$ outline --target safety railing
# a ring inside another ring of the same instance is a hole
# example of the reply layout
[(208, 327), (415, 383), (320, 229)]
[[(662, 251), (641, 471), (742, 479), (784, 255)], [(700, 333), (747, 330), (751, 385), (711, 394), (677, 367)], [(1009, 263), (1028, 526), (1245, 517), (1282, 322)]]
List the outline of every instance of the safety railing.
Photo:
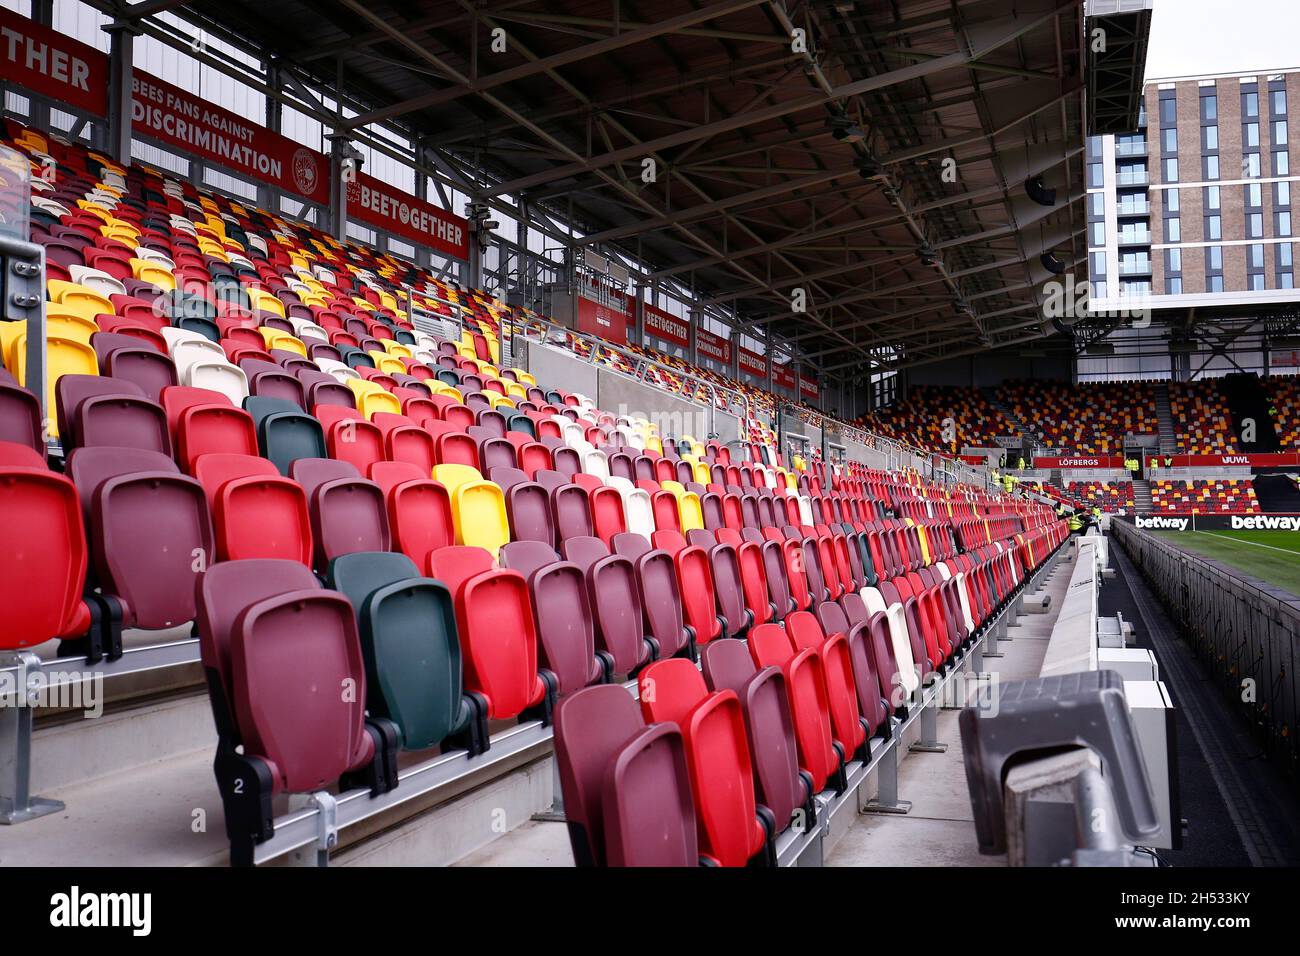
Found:
[(1182, 550), (1123, 521), (1111, 521), (1111, 532), (1163, 603), (1170, 616), (1203, 662), (1231, 708), (1249, 723), (1263, 743), (1266, 751), (1294, 777), (1300, 777), (1300, 636), (1300, 598), (1285, 591), (1241, 576), (1213, 562)]

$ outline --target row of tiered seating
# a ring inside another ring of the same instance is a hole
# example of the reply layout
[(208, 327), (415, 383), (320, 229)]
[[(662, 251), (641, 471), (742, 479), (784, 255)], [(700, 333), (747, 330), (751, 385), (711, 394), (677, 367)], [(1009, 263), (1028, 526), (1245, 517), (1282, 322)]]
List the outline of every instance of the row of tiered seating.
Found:
[[(551, 717), (554, 704), (586, 686), (691, 658), (699, 648), (751, 635), (757, 665), (797, 664), (801, 688), (818, 644), (855, 647), (832, 605), (862, 624), (881, 614), (874, 639), (892, 642), (865, 680), (867, 657), (824, 651), (841, 664), (834, 699), (839, 766), (879, 729), (893, 673), (905, 689), (948, 665), (1062, 534), (1045, 511), (868, 470), (786, 472), (771, 449), (742, 446), (743, 462), (715, 443), (660, 438), (648, 423), (602, 414), (581, 397), (539, 388), (525, 372), (494, 367), (498, 349), (488, 333), (449, 343), (413, 331), (396, 294), (400, 265), (159, 177), (28, 136), (29, 151), (54, 150), (62, 178), (36, 202), (38, 238), (67, 260), (48, 291), (69, 314), (51, 341), (50, 381), (64, 476), (48, 468), (36, 397), (22, 387), (22, 328), (8, 330), (0, 409), (5, 523), (19, 535), (0, 576), (16, 618), (2, 645), (9, 650), (66, 637), (93, 659), (121, 654), (121, 630), (197, 626), (220, 739), (216, 767), (236, 863), (271, 832), (270, 796), (331, 785), (382, 792), (396, 786), (396, 752), (442, 746), (479, 754), (490, 747), (488, 721)], [(743, 863), (756, 845), (708, 830), (705, 855)], [(693, 781), (702, 820), (713, 820), (714, 787)], [(127, 277), (121, 259), (129, 249), (158, 267)], [(836, 771), (824, 752), (812, 780), (818, 791)], [(803, 643), (781, 650), (786, 632)], [(735, 781), (712, 777), (734, 795)]]
[(1300, 449), (1300, 376), (1271, 376), (1265, 380), (1265, 387), (1273, 412), (1273, 421), (1280, 447), (1292, 451)]
[(1261, 511), (1252, 482), (1246, 479), (1212, 479), (1208, 480), (1178, 481), (1162, 480), (1152, 482), (1151, 491), (1154, 510), (1160, 512), (1189, 514), (1195, 511), (1199, 513), (1234, 514), (1255, 514)]
[(1104, 512), (1131, 511), (1136, 507), (1133, 484), (1129, 481), (1088, 481), (1086, 482), (1070, 482), (1067, 487), (1069, 494), (1089, 507), (1099, 507)]
[(1238, 451), (1237, 437), (1234, 432), (1228, 404), (1222, 395), (1217, 380), (1204, 379), (1192, 382), (1171, 382), (1168, 386), (1176, 449), (1179, 454), (1226, 454)]
[(1005, 383), (997, 389), (998, 400), (1049, 447), (1081, 455), (1122, 455), (1125, 435), (1157, 434), (1159, 429), (1154, 387), (1140, 382), (1074, 384), (1044, 381), (1015, 381)]
[(886, 408), (873, 412), (859, 421), (860, 426), (899, 441), (949, 454), (959, 453), (963, 446), (980, 447), (995, 447), (999, 438), (1014, 437), (1018, 431), (1005, 414), (988, 400), (980, 389), (963, 387), (918, 386), (912, 389), (906, 398)]

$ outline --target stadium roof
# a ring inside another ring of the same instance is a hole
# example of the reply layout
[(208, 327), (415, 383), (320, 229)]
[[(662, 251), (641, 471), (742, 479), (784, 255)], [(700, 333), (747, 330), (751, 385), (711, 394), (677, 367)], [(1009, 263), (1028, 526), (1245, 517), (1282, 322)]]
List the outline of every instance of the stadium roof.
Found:
[[(1042, 320), (1038, 290), (1054, 269), (1086, 260), (1083, 162), (1086, 64), (1082, 0), (681, 0), (671, 4), (629, 0), (613, 5), (582, 0), (409, 0), (277, 0), (204, 0), (186, 5), (198, 20), (218, 25), (322, 88), (341, 87), (371, 107), (343, 127), (392, 120), (422, 139), (427, 158), (474, 196), (507, 195), (569, 218), (592, 242), (611, 241), (737, 315), (753, 336), (770, 326), (824, 373), (851, 377), (871, 363), (912, 364), (1042, 337), (1054, 330)], [(1025, 181), (1037, 175), (1056, 202), (1044, 206), (1026, 194)], [(175, 6), (166, 0), (147, 0), (135, 8)]]

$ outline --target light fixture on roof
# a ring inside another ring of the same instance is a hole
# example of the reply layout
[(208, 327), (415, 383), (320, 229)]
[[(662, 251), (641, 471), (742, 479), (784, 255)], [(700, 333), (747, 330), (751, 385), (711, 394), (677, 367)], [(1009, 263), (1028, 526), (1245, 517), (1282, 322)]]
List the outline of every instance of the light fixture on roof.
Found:
[(1060, 259), (1052, 251), (1048, 251), (1041, 254), (1040, 261), (1044, 268), (1054, 275), (1062, 275), (1066, 270), (1066, 264)]
[(1027, 195), (1038, 204), (1050, 207), (1056, 205), (1057, 194), (1055, 189), (1048, 187), (1041, 176), (1035, 176), (1026, 180), (1024, 187)]
[(846, 117), (836, 117), (831, 120), (833, 138), (840, 142), (860, 143), (866, 139), (866, 135), (862, 128), (852, 122)]
[(884, 169), (883, 165), (876, 159), (872, 156), (868, 156), (857, 158), (856, 165), (859, 175), (864, 179), (871, 179), (879, 177), (883, 175)]
[(923, 265), (930, 266), (935, 266), (939, 260), (937, 254), (928, 243), (923, 243), (919, 249), (918, 254)]

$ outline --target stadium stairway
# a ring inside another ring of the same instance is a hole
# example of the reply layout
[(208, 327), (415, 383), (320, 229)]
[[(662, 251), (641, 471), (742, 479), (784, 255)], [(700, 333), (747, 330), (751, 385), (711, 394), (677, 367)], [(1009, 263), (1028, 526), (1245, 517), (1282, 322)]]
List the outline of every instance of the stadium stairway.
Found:
[(1032, 435), (1036, 440), (1038, 436), (1033, 434), (1022, 420), (998, 398), (996, 387), (987, 386), (980, 390), (993, 407), (1001, 411), (1016, 430), (1017, 436), (1023, 445), (1025, 435)]
[(1264, 474), (1255, 476), (1254, 485), (1256, 496), (1261, 510), (1266, 513), (1300, 513), (1300, 488), (1291, 476), (1284, 474)]
[(1175, 433), (1168, 387), (1162, 382), (1156, 388), (1157, 413), (1159, 426), (1159, 450), (1162, 455), (1172, 455), (1176, 452)]
[(1138, 513), (1144, 514), (1153, 511), (1153, 501), (1150, 488), (1150, 482), (1143, 479), (1134, 479), (1133, 483), (1135, 508)]
[[(1280, 446), (1274, 422), (1269, 412), (1270, 400), (1259, 377), (1253, 374), (1239, 374), (1226, 375), (1220, 382), (1220, 388), (1228, 406), (1241, 451), (1247, 453), (1264, 453), (1277, 451)], [(1248, 420), (1254, 420), (1254, 442), (1244, 440), (1248, 433), (1244, 424)]]

